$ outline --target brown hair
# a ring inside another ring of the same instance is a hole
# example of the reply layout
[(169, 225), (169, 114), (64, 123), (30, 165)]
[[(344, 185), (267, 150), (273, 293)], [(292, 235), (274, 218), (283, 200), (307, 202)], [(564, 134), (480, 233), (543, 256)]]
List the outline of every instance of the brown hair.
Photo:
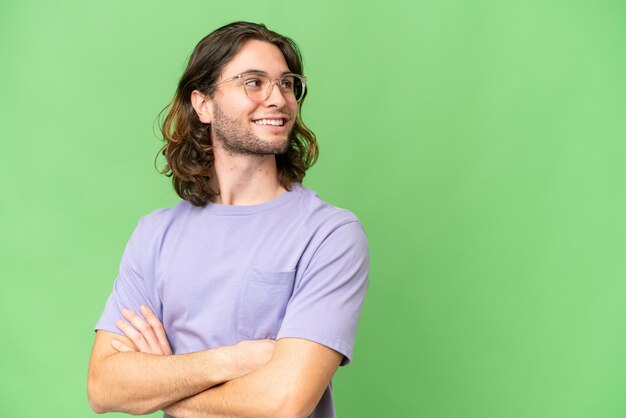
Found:
[[(191, 93), (196, 89), (210, 96), (215, 91), (214, 84), (218, 79), (223, 68), (236, 54), (247, 40), (259, 40), (273, 44), (281, 51), (291, 72), (302, 74), (303, 67), (301, 54), (296, 44), (290, 39), (267, 29), (264, 25), (246, 22), (234, 22), (216, 30), (201, 40), (194, 49), (178, 85), (174, 98), (160, 114), (167, 112), (161, 126), (161, 130), (165, 144), (160, 152), (165, 156), (167, 163), (161, 172), (172, 178), (173, 186), (179, 196), (196, 206), (203, 206), (220, 191), (212, 191), (209, 185), (214, 156), (210, 131), (210, 127), (200, 121), (191, 103)], [(318, 155), (318, 149), (315, 134), (307, 128), (300, 116), (304, 97), (301, 102), (287, 152), (276, 156), (278, 179), (281, 185), (287, 189), (295, 182), (300, 183), (305, 175), (306, 170), (316, 162)]]

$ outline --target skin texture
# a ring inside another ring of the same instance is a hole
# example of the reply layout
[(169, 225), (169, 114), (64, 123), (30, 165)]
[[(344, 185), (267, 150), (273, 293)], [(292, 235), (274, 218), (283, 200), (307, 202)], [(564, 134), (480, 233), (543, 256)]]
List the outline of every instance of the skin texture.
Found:
[[(255, 156), (271, 155), (285, 151), (289, 143), (289, 135), (293, 129), (298, 109), (298, 103), (292, 100), (287, 100), (281, 93), (279, 88), (273, 86), (270, 96), (264, 102), (256, 103), (248, 98), (240, 80), (219, 85), (212, 97), (207, 97), (196, 90), (192, 101), (201, 121), (210, 124), (215, 144), (232, 154)], [(253, 40), (245, 43), (234, 60), (226, 65), (218, 82), (229, 79), (239, 74), (252, 70), (260, 70), (273, 78), (278, 78), (289, 69), (281, 52), (274, 46), (265, 42)], [(285, 119), (285, 124), (281, 127), (259, 125), (253, 122), (260, 119)]]
[[(213, 106), (214, 116), (212, 126), (214, 141), (218, 142), (223, 149), (229, 153), (233, 154), (250, 155), (281, 154), (287, 151), (289, 144), (289, 139), (270, 141), (265, 141), (255, 134), (252, 129), (243, 129), (240, 123), (235, 119), (230, 119), (215, 102)], [(274, 118), (287, 116), (277, 113), (270, 115)]]
[[(276, 342), (271, 360), (265, 365), (242, 377), (184, 399), (162, 408), (176, 418), (194, 417), (304, 417), (310, 414), (319, 400), (342, 358), (342, 354), (314, 342), (295, 338), (284, 338)], [(138, 317), (132, 322), (134, 326), (138, 325), (142, 332), (126, 327), (129, 343), (117, 338), (112, 341), (113, 346), (119, 344), (119, 352), (134, 352), (141, 354), (139, 347), (151, 350), (147, 341), (154, 336), (156, 341), (166, 339), (162, 325), (158, 321), (144, 322)], [(255, 356), (254, 351), (243, 356)]]
[[(145, 321), (132, 311), (128, 309), (122, 309), (122, 316), (129, 322), (118, 320), (116, 325), (127, 337), (133, 341), (137, 350), (145, 353), (161, 355), (168, 355), (172, 354), (171, 348), (167, 339), (162, 325), (154, 313), (145, 305), (140, 305), (140, 311), (145, 319)], [(112, 342), (114, 348), (120, 351), (136, 351), (115, 338)]]
[[(273, 88), (269, 97), (263, 103), (252, 102), (247, 96), (240, 82), (235, 81), (219, 85), (212, 96), (208, 96), (197, 90), (192, 92), (191, 102), (201, 122), (209, 124), (214, 142), (214, 171), (212, 189), (220, 192), (214, 202), (219, 204), (238, 205), (250, 205), (263, 203), (277, 197), (286, 191), (278, 182), (275, 155), (266, 151), (280, 149), (288, 142), (289, 135), (294, 126), (299, 106), (297, 102), (287, 101), (278, 88)], [(251, 40), (244, 44), (236, 56), (224, 67), (218, 83), (250, 70), (260, 70), (275, 79), (289, 70), (286, 62), (279, 49), (265, 42)], [(282, 128), (258, 125), (253, 121), (266, 118), (282, 118), (286, 120)], [(225, 144), (223, 136), (228, 133), (235, 135), (242, 134), (251, 141), (231, 136)], [(227, 130), (220, 115), (217, 119), (217, 109), (228, 118), (230, 125)], [(216, 133), (216, 126), (221, 131)], [(256, 152), (260, 149), (266, 150), (262, 152)]]
[(146, 307), (142, 306), (141, 311), (147, 321), (142, 319), (132, 311), (124, 310), (124, 317), (129, 319), (128, 323), (120, 320), (121, 329), (128, 337), (104, 331), (97, 331), (90, 362), (88, 384), (88, 397), (93, 410), (97, 412), (121, 411), (136, 414), (143, 414), (159, 410), (172, 403), (229, 380), (243, 376), (265, 365), (272, 357), (274, 342), (268, 340), (252, 341), (245, 341), (233, 346), (227, 346), (185, 355), (171, 355), (171, 350), (162, 326), (154, 314)]
[(178, 418), (193, 417), (221, 417), (292, 418), (309, 416), (319, 401), (325, 389), (328, 385), (342, 358), (341, 354), (324, 346), (307, 340), (291, 338), (277, 340), (272, 359), (267, 365), (241, 378), (232, 380), (218, 387), (213, 388), (195, 396), (185, 399), (166, 408), (165, 411)]
[[(161, 409), (177, 417), (306, 417), (313, 411), (341, 361), (343, 355), (316, 342), (295, 338), (286, 338), (275, 341), (245, 341), (235, 345), (183, 355), (172, 355), (163, 327), (154, 314), (141, 307), (142, 318), (128, 309), (123, 312), (124, 321), (117, 323), (124, 336), (104, 331), (97, 332), (89, 368), (88, 392), (91, 405), (96, 412), (121, 411), (142, 414)], [(286, 192), (278, 182), (275, 154), (284, 148), (296, 119), (298, 104), (283, 97), (278, 88), (273, 88), (269, 97), (262, 103), (250, 101), (240, 83), (233, 82), (221, 84), (210, 98), (197, 90), (192, 93), (190, 100), (201, 122), (211, 124), (214, 141), (214, 188), (220, 191), (213, 202), (225, 205), (252, 205), (266, 202)], [(289, 69), (279, 49), (271, 44), (249, 40), (223, 69), (220, 81), (250, 70), (260, 70), (275, 80)], [(283, 127), (257, 125), (254, 121), (265, 118), (282, 118), (286, 120)]]

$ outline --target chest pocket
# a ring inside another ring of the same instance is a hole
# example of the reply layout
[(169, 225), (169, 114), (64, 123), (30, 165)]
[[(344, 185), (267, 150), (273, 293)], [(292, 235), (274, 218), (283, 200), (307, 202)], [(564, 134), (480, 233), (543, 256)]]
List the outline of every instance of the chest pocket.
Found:
[(275, 339), (282, 323), (289, 300), (293, 291), (295, 271), (273, 272), (264, 271), (250, 266), (245, 273), (239, 308), (239, 332), (243, 335), (252, 339)]

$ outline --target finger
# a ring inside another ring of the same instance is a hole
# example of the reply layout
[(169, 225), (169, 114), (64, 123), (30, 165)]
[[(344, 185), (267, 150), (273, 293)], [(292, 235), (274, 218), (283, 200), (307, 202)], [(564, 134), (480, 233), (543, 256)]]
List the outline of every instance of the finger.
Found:
[(133, 352), (137, 351), (127, 345), (118, 340), (114, 339), (112, 341), (111, 339), (111, 344), (115, 350), (116, 349), (119, 352)]
[(130, 322), (135, 329), (140, 332), (144, 339), (148, 343), (150, 353), (159, 354), (160, 351), (157, 339), (151, 327), (138, 315), (130, 309), (123, 309), (122, 314), (126, 320)]
[(120, 319), (115, 322), (115, 324), (124, 334), (127, 337), (132, 341), (140, 352), (148, 353), (151, 352), (148, 344), (142, 334), (137, 331), (133, 326), (126, 322)]
[(140, 308), (142, 314), (154, 332), (158, 344), (163, 355), (170, 355), (172, 352), (163, 326), (161, 322), (154, 313), (149, 307), (145, 305), (141, 305)]

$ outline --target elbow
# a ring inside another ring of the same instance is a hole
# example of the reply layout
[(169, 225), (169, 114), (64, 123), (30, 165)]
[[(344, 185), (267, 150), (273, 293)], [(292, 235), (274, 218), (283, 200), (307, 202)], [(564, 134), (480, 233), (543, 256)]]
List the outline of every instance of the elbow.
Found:
[[(87, 395), (89, 404), (92, 410), (97, 414), (101, 414), (109, 412), (114, 412), (121, 411), (111, 400), (110, 392), (98, 381), (90, 376), (88, 380), (87, 389)], [(127, 413), (131, 411), (123, 411)]]
[(272, 417), (279, 418), (304, 418), (309, 417), (313, 410), (310, 410), (303, 408), (299, 405), (295, 404), (285, 405), (280, 408)]
[(107, 404), (103, 399), (91, 394), (88, 394), (88, 401), (91, 408), (93, 412), (97, 414), (101, 414), (111, 412), (121, 412), (126, 413), (132, 415), (145, 415), (156, 411), (154, 409), (128, 408), (123, 408), (117, 407), (113, 405)]
[(91, 408), (94, 413), (98, 414), (102, 414), (111, 411), (109, 411), (90, 397), (89, 398), (89, 403)]
[(117, 404), (112, 401), (109, 391), (91, 377), (88, 379), (87, 392), (88, 401), (91, 408), (96, 414), (101, 414), (111, 412), (122, 412), (133, 415), (143, 415), (154, 412), (156, 409), (145, 408), (141, 405), (135, 402), (129, 403), (129, 405), (125, 405)]
[(99, 391), (97, 385), (93, 380), (94, 379), (89, 378), (87, 388), (87, 395), (89, 404), (91, 408), (96, 414), (100, 414), (105, 413), (110, 411), (106, 406), (101, 391)]
[(274, 404), (277, 408), (268, 415), (274, 418), (307, 418), (313, 411), (315, 409), (316, 403), (311, 404), (310, 400), (301, 393), (296, 390), (288, 390), (278, 395), (278, 398)]
[(87, 379), (87, 396), (90, 407), (97, 414), (102, 414), (108, 412), (113, 412), (112, 404), (110, 406), (110, 391), (107, 390), (106, 385), (102, 380), (101, 368), (97, 367), (92, 362), (89, 367)]
[(308, 417), (311, 413), (305, 413), (301, 412), (301, 410), (297, 408), (284, 408), (279, 411), (275, 417), (278, 418), (304, 418)]

